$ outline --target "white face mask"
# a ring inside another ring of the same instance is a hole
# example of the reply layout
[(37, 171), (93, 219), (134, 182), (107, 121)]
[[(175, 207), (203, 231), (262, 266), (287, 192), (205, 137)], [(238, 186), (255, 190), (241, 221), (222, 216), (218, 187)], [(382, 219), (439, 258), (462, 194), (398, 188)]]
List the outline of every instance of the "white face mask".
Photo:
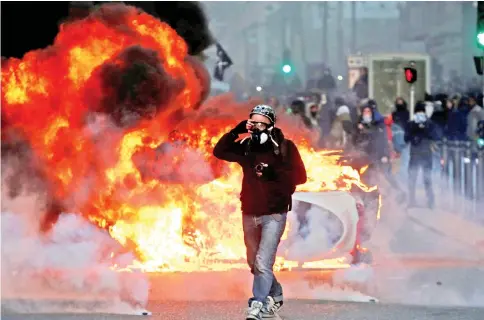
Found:
[(372, 116), (370, 115), (364, 115), (362, 118), (362, 120), (363, 122), (369, 124), (367, 123), (371, 123), (372, 119)]
[(418, 112), (420, 113), (416, 113), (414, 117), (414, 121), (417, 123), (424, 123), (427, 119), (427, 117), (425, 113), (423, 112)]

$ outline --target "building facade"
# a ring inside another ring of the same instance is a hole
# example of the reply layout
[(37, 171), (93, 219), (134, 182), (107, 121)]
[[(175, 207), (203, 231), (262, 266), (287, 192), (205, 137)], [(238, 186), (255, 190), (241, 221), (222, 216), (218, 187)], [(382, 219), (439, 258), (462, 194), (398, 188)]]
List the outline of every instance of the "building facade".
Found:
[[(475, 75), (472, 56), (478, 53), (474, 40), (475, 34), (476, 9), (472, 2), (343, 2), (239, 2), (219, 3), (225, 7), (212, 14), (213, 18), (224, 21), (216, 34), (234, 61), (234, 65), (229, 72), (237, 72), (249, 81), (260, 84), (270, 81), (274, 73), (281, 73), (282, 55), (285, 48), (290, 49), (294, 72), (305, 82), (308, 75), (308, 65), (325, 65), (331, 68), (335, 76), (347, 74), (346, 56), (354, 54), (388, 53), (392, 52), (429, 54), (433, 61), (432, 73), (440, 77), (445, 77), (455, 70), (461, 74)], [(220, 4), (216, 1), (212, 6)], [(342, 83), (347, 83), (345, 78)]]
[(476, 31), (476, 10), (475, 3), (471, 2), (428, 2), (408, 2), (402, 7), (401, 30), (401, 38), (404, 43), (421, 43), (420, 47), (423, 52), (429, 54), (433, 61), (433, 73), (434, 77), (447, 79), (453, 74), (458, 74), (465, 77), (472, 77), (475, 73), (472, 56), (479, 54), (475, 41)]

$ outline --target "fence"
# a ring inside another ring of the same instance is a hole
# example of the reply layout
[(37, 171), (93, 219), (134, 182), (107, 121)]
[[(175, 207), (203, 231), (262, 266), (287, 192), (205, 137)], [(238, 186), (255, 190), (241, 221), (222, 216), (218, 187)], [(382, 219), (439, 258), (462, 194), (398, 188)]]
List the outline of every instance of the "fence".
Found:
[(484, 148), (479, 148), (474, 144), (469, 141), (451, 141), (443, 140), (439, 145), (442, 169), (441, 174), (441, 190), (445, 200), (445, 205), (449, 205), (455, 210), (484, 215)]

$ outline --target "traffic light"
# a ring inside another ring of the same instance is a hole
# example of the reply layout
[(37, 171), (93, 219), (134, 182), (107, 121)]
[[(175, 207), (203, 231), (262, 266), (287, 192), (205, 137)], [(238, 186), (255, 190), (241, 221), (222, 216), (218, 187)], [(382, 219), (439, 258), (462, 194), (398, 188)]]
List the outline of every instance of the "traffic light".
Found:
[(283, 53), (283, 60), (282, 69), (281, 69), (283, 73), (287, 74), (291, 73), (293, 69), (292, 64), (290, 51), (287, 49), (285, 49)]
[(478, 1), (477, 6), (477, 25), (476, 40), (478, 48), (483, 49), (484, 51), (484, 2), (480, 1)]
[(417, 79), (417, 71), (415, 68), (411, 67), (406, 67), (408, 68), (404, 68), (404, 72), (405, 80), (410, 84), (414, 83)]
[(284, 64), (282, 68), (282, 71), (287, 74), (291, 72), (292, 71), (292, 67), (288, 64)]

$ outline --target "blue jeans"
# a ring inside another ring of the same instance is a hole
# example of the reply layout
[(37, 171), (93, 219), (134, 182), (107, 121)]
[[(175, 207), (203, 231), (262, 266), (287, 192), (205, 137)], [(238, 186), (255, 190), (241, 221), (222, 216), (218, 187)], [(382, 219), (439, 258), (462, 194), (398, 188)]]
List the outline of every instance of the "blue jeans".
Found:
[(432, 181), (432, 171), (433, 159), (431, 158), (420, 155), (415, 156), (410, 156), (409, 167), (409, 177), (408, 181), (409, 189), (409, 203), (413, 205), (415, 201), (416, 185), (419, 170), (422, 169), (423, 173), (423, 177), (424, 185), (428, 200), (428, 204), (433, 206), (435, 201), (434, 198), (435, 198), (433, 190)]
[(410, 149), (408, 145), (402, 150), (402, 151), (400, 155), (400, 163), (398, 175), (400, 181), (405, 182), (407, 181), (408, 177), (409, 167)]
[(272, 296), (276, 302), (283, 301), (283, 296), (282, 287), (275, 277), (273, 271), (278, 246), (285, 229), (287, 217), (287, 213), (277, 213), (258, 217), (243, 214), (243, 222), (244, 240), (247, 251), (247, 261), (253, 275), (254, 275), (253, 286), (253, 298), (249, 299), (249, 304), (254, 300), (265, 303), (267, 296)]

